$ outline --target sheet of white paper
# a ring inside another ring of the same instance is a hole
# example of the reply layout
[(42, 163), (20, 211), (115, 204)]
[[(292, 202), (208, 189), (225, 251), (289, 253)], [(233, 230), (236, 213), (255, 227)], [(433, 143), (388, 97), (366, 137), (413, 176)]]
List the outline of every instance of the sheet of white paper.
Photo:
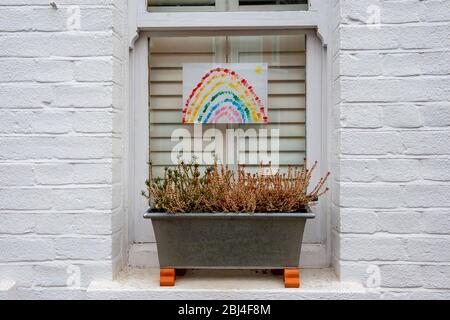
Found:
[(231, 123), (254, 124), (268, 124), (268, 65), (264, 63), (209, 64), (183, 64), (183, 123), (204, 124), (212, 123), (223, 124)]

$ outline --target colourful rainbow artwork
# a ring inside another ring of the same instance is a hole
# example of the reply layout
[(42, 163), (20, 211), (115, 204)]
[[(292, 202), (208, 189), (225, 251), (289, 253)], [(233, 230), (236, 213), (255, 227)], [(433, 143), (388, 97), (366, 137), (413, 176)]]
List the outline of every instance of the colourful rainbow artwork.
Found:
[(267, 106), (268, 96), (267, 89), (268, 85), (267, 64), (242, 63), (244, 64), (224, 64), (220, 65), (202, 64), (183, 64), (183, 88), (184, 96), (183, 123), (202, 124), (236, 123), (245, 124), (268, 124), (268, 110)]

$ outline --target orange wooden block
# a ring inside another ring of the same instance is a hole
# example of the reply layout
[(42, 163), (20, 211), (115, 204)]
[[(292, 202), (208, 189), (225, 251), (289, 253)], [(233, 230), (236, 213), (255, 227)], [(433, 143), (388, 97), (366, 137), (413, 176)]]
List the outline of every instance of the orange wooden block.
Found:
[(160, 269), (160, 286), (175, 286), (176, 274), (176, 270), (174, 269)]
[(300, 270), (298, 269), (285, 269), (284, 272), (284, 276), (285, 288), (300, 288)]

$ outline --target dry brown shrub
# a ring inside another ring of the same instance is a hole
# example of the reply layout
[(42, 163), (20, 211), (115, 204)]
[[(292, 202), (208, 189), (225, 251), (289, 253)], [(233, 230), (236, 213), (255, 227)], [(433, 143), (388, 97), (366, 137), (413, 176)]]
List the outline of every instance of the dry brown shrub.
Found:
[(215, 165), (207, 168), (204, 174), (200, 173), (199, 165), (193, 164), (180, 163), (175, 169), (166, 169), (164, 178), (151, 178), (147, 183), (147, 192), (143, 192), (143, 196), (149, 199), (153, 208), (158, 211), (170, 213), (200, 213), (204, 212), (219, 213), (274, 213), (283, 212), (288, 213), (301, 211), (318, 201), (319, 197), (325, 194), (329, 189), (324, 186), (330, 174), (322, 177), (314, 188), (309, 188), (313, 174), (317, 166), (317, 162), (308, 170), (305, 159), (303, 166), (299, 167), (289, 167), (288, 173), (281, 173), (277, 172), (269, 175), (260, 173), (252, 174), (246, 172), (244, 166), (240, 166), (237, 171), (230, 170), (227, 166)]

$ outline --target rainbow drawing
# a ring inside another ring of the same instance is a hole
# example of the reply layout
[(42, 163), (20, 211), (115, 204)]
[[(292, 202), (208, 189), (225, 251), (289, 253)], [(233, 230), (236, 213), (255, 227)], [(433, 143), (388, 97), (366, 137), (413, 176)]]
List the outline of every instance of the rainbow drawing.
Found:
[(229, 123), (252, 124), (268, 124), (267, 95), (268, 79), (267, 64), (242, 63), (244, 64), (224, 64), (220, 65), (202, 64), (183, 64), (183, 86), (184, 96), (183, 123), (192, 124), (210, 124)]

